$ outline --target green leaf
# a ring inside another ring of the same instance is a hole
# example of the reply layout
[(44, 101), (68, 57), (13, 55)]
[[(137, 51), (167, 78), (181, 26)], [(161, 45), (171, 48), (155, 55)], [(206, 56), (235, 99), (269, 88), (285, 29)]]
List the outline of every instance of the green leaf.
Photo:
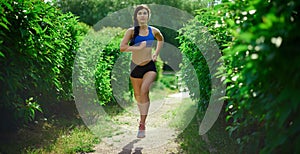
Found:
[(250, 43), (250, 42), (252, 39), (254, 35), (253, 34), (253, 33), (248, 32), (244, 32), (245, 33), (241, 33), (239, 36), (239, 40), (240, 39), (248, 43)]
[(55, 47), (47, 42), (45, 42), (43, 43), (51, 49), (55, 50)]
[(5, 24), (1, 22), (0, 21), (0, 26), (4, 27), (5, 29), (9, 30), (8, 26)]
[(5, 56), (0, 50), (0, 57), (6, 58), (5, 57)]
[(8, 3), (4, 1), (1, 2), (11, 11), (14, 11), (13, 7)]

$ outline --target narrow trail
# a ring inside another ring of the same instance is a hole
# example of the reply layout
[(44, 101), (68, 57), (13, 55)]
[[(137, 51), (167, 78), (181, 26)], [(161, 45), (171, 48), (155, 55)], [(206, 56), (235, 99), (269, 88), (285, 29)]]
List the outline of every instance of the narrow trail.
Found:
[(146, 137), (141, 139), (137, 138), (136, 135), (138, 127), (138, 123), (137, 120), (139, 116), (136, 106), (128, 108), (126, 113), (113, 118), (114, 121), (117, 121), (122, 130), (118, 131), (114, 136), (102, 138), (100, 143), (95, 146), (95, 151), (91, 154), (129, 154), (133, 153), (137, 154), (141, 153), (146, 154), (155, 154), (160, 153), (165, 154), (176, 153), (180, 153), (180, 149), (178, 144), (175, 140), (178, 134), (183, 130), (177, 127), (170, 127), (170, 124), (176, 120), (182, 118), (175, 114), (177, 108), (181, 108), (182, 102), (187, 103), (187, 102), (194, 103), (191, 101), (181, 101), (184, 99), (190, 99), (188, 93), (179, 93), (175, 94), (169, 95), (162, 100), (152, 101), (150, 107), (148, 117), (146, 123)]

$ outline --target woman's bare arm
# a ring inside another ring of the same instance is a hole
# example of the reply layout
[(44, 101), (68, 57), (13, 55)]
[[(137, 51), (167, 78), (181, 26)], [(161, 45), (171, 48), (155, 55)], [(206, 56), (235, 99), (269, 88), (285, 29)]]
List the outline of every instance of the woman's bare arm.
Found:
[(160, 29), (158, 29), (154, 27), (153, 28), (154, 35), (157, 41), (157, 44), (156, 49), (153, 56), (154, 61), (156, 61), (157, 56), (158, 56), (160, 51), (163, 46), (164, 41), (164, 37), (163, 36), (159, 30)]
[(138, 46), (129, 46), (128, 44), (129, 42), (132, 38), (133, 28), (131, 28), (127, 30), (121, 42), (120, 47), (120, 51), (123, 52), (137, 51), (141, 50), (146, 47), (146, 41), (140, 42), (142, 43)]

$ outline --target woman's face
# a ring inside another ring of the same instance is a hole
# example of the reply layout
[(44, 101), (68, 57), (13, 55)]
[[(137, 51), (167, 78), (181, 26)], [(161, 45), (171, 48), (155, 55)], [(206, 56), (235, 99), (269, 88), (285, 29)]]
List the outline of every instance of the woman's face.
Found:
[(137, 20), (139, 23), (140, 24), (146, 24), (148, 21), (149, 15), (147, 10), (146, 9), (142, 9), (138, 11), (137, 14)]

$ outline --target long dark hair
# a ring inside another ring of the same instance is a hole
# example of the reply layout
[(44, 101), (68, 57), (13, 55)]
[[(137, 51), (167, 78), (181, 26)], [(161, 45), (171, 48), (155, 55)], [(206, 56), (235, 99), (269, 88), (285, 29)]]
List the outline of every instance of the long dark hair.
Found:
[(138, 11), (143, 10), (141, 9), (146, 9), (148, 13), (148, 20), (150, 17), (150, 10), (147, 5), (143, 4), (142, 5), (138, 5), (135, 10), (134, 13), (133, 19), (134, 33), (133, 37), (130, 41), (129, 45), (131, 46), (135, 44), (134, 39), (135, 41), (135, 39), (139, 33), (140, 28), (139, 24), (137, 20), (137, 15)]

